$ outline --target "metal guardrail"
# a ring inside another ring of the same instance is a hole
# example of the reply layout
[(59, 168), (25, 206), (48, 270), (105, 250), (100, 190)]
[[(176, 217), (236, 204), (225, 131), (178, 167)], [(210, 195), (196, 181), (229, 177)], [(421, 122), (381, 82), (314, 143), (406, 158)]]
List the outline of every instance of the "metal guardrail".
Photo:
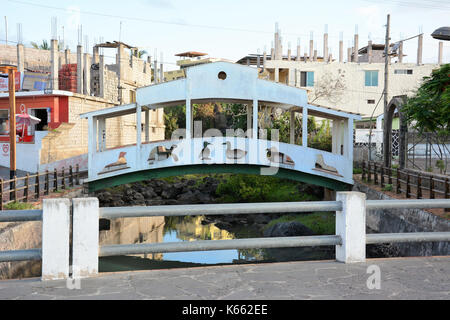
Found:
[[(336, 249), (346, 247), (353, 239), (357, 239), (358, 245), (381, 243), (410, 242), (450, 241), (450, 232), (425, 232), (413, 233), (365, 234), (364, 226), (357, 227), (356, 238), (348, 237), (346, 232), (353, 233), (355, 226), (362, 222), (364, 203), (366, 210), (408, 208), (450, 208), (450, 199), (394, 200), (369, 200), (352, 202), (362, 194), (355, 192), (338, 193), (338, 201), (304, 202), (216, 204), (138, 207), (121, 207), (99, 208), (97, 199), (93, 198), (81, 199), (73, 199), (74, 215), (77, 225), (77, 229), (73, 228), (72, 232), (77, 233), (77, 241), (73, 240), (73, 249), (78, 258), (86, 254), (83, 250), (88, 250), (91, 258), (90, 263), (98, 263), (98, 256), (108, 256), (134, 254), (237, 249), (298, 247), (309, 246), (337, 246)], [(312, 211), (335, 211), (340, 213), (335, 219), (341, 219), (339, 224), (340, 232), (336, 223), (336, 235), (296, 237), (253, 238), (247, 239), (217, 240), (203, 240), (188, 242), (115, 245), (98, 246), (98, 237), (92, 237), (93, 231), (98, 232), (98, 228), (94, 222), (100, 218), (111, 219), (129, 217), (205, 215), (214, 215), (307, 212)], [(67, 241), (67, 245), (56, 241), (47, 241), (49, 246), (55, 246), (54, 251), (47, 249), (49, 259), (54, 261), (55, 253), (69, 245), (69, 203), (67, 199), (49, 200), (58, 201), (59, 205), (49, 203), (47, 209), (41, 210), (17, 210), (0, 211), (0, 222), (33, 221), (44, 221), (43, 216), (50, 217), (47, 226), (47, 236), (56, 236), (50, 232), (68, 224), (65, 232), (56, 234)], [(0, 251), (0, 262), (43, 259), (43, 249)], [(66, 210), (67, 223), (59, 219), (51, 222), (52, 217), (57, 217), (65, 212), (57, 210)], [(61, 258), (62, 269), (68, 261)], [(66, 206), (62, 205), (66, 200)]]
[[(169, 216), (206, 215), (250, 214), (271, 213), (286, 213), (320, 211), (342, 211), (343, 205), (341, 201), (317, 201), (319, 202), (256, 203), (183, 205), (140, 207), (105, 207), (99, 209), (99, 217), (109, 219), (131, 217)], [(99, 256), (112, 256), (117, 255), (197, 251), (260, 248), (271, 248), (340, 245), (342, 241), (341, 237), (337, 235), (327, 236), (291, 237), (241, 239), (225, 240), (203, 240), (190, 242), (114, 245), (100, 246)], [(424, 232), (419, 233), (383, 234), (366, 234), (366, 244), (404, 242), (450, 241), (450, 232)], [(437, 208), (450, 208), (450, 199), (424, 199), (420, 200), (366, 200), (366, 210), (407, 208), (412, 209)]]
[[(38, 221), (42, 221), (43, 210), (6, 210), (4, 211), (0, 211), (0, 222), (17, 222)], [(27, 260), (41, 260), (42, 256), (42, 249), (29, 249), (27, 250), (20, 250), (0, 251), (0, 262), (26, 261)]]

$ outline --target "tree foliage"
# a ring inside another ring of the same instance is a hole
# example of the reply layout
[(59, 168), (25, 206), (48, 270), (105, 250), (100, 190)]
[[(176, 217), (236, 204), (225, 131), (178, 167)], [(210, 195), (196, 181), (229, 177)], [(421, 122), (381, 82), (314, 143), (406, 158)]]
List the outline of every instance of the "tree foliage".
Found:
[[(450, 137), (450, 64), (445, 64), (438, 69), (434, 70), (430, 77), (424, 77), (422, 84), (414, 96), (408, 98), (402, 109), (409, 123), (421, 134), (427, 134), (434, 139), (432, 147), (436, 155), (443, 161), (450, 152), (447, 144)], [(444, 172), (446, 167), (442, 166)]]

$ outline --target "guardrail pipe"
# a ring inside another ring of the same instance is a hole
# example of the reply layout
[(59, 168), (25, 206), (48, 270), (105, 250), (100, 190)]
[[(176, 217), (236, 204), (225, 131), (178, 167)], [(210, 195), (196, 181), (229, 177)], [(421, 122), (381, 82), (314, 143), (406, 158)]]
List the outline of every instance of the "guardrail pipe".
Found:
[(99, 202), (98, 198), (78, 198), (73, 200), (73, 221), (72, 262), (72, 278), (82, 278), (97, 274), (98, 270), (99, 242)]
[(42, 229), (42, 280), (46, 280), (67, 279), (69, 272), (69, 246), (70, 224), (70, 203), (69, 199), (43, 199), (43, 206)]
[(336, 211), (336, 235), (340, 236), (342, 240), (342, 245), (336, 245), (336, 260), (342, 262), (347, 263), (364, 262), (366, 257), (366, 231), (366, 194), (358, 192), (337, 192), (336, 196), (336, 200), (342, 202), (342, 211)]

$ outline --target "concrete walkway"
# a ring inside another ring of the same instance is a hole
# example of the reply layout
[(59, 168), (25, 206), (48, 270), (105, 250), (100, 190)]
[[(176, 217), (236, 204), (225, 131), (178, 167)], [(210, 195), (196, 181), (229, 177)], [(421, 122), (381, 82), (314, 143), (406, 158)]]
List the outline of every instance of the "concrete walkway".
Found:
[[(406, 299), (450, 299), (450, 257), (441, 257), (372, 259), (360, 264), (343, 264), (332, 261), (298, 262), (242, 265), (128, 272), (103, 274), (97, 277), (80, 280), (81, 289), (68, 289), (65, 281), (56, 281), (42, 282), (38, 279), (0, 281), (0, 299), (189, 299), (207, 299), (211, 300), (222, 299), (230, 300), (251, 299)], [(381, 289), (368, 289), (367, 282), (372, 273), (368, 274), (366, 269), (372, 265), (379, 266), (381, 273)]]

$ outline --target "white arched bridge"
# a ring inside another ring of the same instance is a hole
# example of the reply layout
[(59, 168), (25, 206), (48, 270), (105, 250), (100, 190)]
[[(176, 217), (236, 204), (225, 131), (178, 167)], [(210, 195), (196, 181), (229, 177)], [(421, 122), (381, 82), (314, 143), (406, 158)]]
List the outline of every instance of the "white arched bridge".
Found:
[[(123, 105), (82, 114), (81, 118), (87, 118), (89, 122), (89, 158), (87, 183), (90, 191), (132, 182), (154, 178), (195, 173), (241, 173), (269, 175), (312, 183), (336, 190), (347, 190), (353, 183), (353, 120), (360, 119), (359, 115), (314, 105), (308, 103), (306, 90), (264, 80), (258, 78), (258, 70), (248, 67), (231, 63), (217, 62), (192, 67), (187, 69), (185, 78), (144, 87), (137, 89), (135, 104)], [(218, 130), (208, 130), (204, 133), (194, 125), (192, 104), (209, 102), (241, 103), (247, 105), (247, 133), (222, 136)], [(186, 105), (186, 126), (172, 140), (156, 141), (150, 142), (149, 119), (149, 110), (181, 105)], [(258, 111), (265, 107), (275, 107), (290, 112), (290, 144), (265, 139), (265, 131), (258, 128)], [(106, 148), (108, 137), (112, 134), (107, 132), (106, 119), (113, 118), (135, 113), (136, 127), (136, 144), (110, 148)], [(308, 147), (308, 115), (332, 120), (332, 150), (329, 152)], [(300, 112), (302, 120), (301, 145), (295, 144), (295, 114)]]

